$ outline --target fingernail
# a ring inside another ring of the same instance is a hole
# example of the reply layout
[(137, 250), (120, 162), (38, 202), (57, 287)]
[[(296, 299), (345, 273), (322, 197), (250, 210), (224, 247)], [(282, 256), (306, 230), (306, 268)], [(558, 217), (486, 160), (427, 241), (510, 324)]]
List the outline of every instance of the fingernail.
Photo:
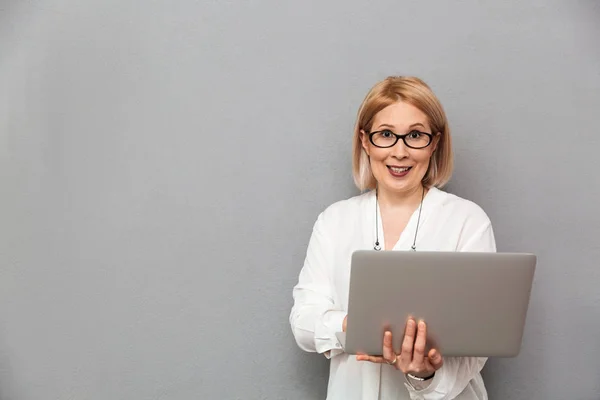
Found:
[(425, 328), (425, 322), (422, 320), (420, 320), (419, 323), (419, 328)]

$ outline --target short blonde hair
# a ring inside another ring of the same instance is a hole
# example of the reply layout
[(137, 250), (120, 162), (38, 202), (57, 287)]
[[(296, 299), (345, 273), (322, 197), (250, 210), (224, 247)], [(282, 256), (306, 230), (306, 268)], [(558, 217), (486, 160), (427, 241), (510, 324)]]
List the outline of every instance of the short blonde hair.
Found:
[(361, 191), (376, 188), (376, 181), (372, 173), (368, 155), (362, 146), (361, 131), (370, 132), (375, 115), (382, 110), (392, 104), (401, 101), (408, 103), (416, 107), (426, 115), (433, 134), (440, 133), (436, 150), (432, 154), (429, 167), (422, 181), (424, 185), (429, 186), (442, 187), (450, 180), (453, 169), (453, 156), (450, 132), (447, 118), (441, 103), (427, 84), (417, 77), (391, 76), (378, 83), (369, 91), (359, 109), (354, 130), (353, 157), (353, 175), (355, 183)]

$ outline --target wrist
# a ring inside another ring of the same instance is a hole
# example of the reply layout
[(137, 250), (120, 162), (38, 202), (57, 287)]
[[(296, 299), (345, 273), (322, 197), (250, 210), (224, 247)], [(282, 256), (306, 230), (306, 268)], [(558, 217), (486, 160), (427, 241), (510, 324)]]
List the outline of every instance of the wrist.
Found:
[(432, 374), (425, 376), (418, 376), (408, 373), (406, 374), (408, 377), (417, 381), (426, 381), (434, 378), (435, 374), (435, 370)]

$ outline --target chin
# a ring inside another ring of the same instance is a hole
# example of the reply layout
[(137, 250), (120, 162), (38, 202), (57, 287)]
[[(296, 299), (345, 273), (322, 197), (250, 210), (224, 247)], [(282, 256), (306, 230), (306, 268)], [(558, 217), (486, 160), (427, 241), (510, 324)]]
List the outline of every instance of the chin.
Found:
[(386, 189), (387, 189), (394, 192), (403, 192), (411, 188), (415, 188), (414, 187), (419, 184), (411, 181), (409, 182), (400, 182), (386, 180), (382, 182)]
[(387, 176), (383, 179), (377, 181), (380, 182), (380, 186), (384, 186), (386, 190), (394, 192), (405, 192), (411, 190), (415, 190), (415, 188), (419, 188), (421, 185), (421, 181), (414, 179), (395, 179)]

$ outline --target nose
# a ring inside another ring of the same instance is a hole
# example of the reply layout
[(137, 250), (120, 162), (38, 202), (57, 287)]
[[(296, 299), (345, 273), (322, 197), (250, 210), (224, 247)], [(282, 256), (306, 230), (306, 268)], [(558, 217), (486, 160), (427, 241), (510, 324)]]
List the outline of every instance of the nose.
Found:
[(408, 148), (404, 142), (404, 141), (400, 139), (397, 142), (392, 148), (392, 156), (398, 159), (402, 159), (408, 157)]

